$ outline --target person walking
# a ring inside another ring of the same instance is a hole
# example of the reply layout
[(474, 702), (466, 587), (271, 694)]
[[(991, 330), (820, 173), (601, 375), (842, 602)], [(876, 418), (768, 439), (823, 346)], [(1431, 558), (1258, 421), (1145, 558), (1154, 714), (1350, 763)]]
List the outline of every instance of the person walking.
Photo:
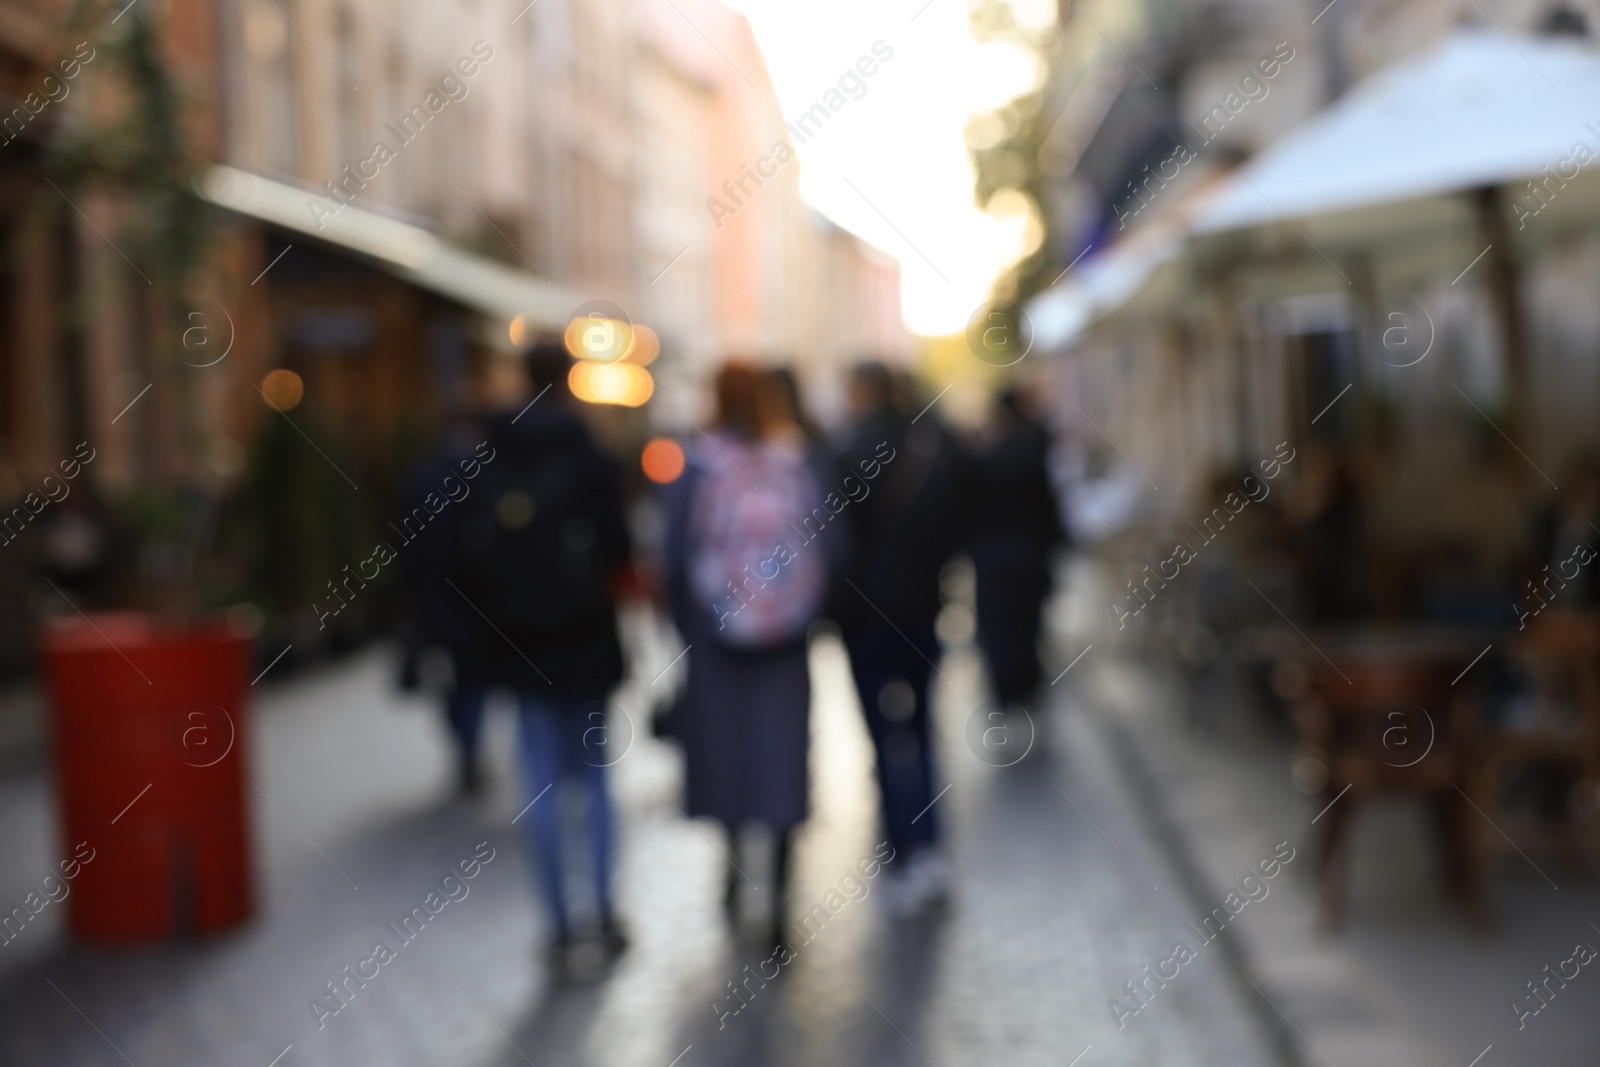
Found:
[(565, 880), (560, 783), (573, 779), (582, 785), (597, 903), (599, 938), (609, 953), (626, 947), (611, 893), (614, 838), (612, 805), (606, 778), (606, 701), (625, 671), (617, 630), (614, 592), (629, 566), (631, 551), (616, 463), (597, 445), (576, 410), (566, 384), (570, 361), (562, 346), (542, 343), (527, 353), (526, 370), (535, 401), (515, 416), (504, 415), (489, 424), (486, 446), (468, 496), (450, 507), (455, 547), (447, 578), (477, 621), (471, 649), (459, 665), (464, 697), (477, 700), (490, 687), (509, 687), (517, 693), (526, 802), (523, 821), (548, 911), (553, 962), (559, 969), (573, 936)]
[[(399, 684), (404, 690), (440, 690), (444, 717), (455, 755), (457, 793), (474, 797), (482, 790), (483, 778), (478, 753), (484, 715), (484, 695), (480, 687), (463, 684), (462, 665), (474, 653), (479, 619), (446, 580), (456, 544), (453, 525), (431, 523), (416, 533), (403, 556), (401, 578), (404, 595), (404, 636)], [(447, 478), (460, 479), (459, 463), (475, 464), (473, 443), (483, 440), (483, 427), (474, 420), (460, 420), (447, 431), (445, 441), (419, 461), (406, 486), (407, 515), (419, 508), (427, 509), (427, 495), (445, 492)]]
[(853, 552), (831, 596), (829, 613), (840, 626), (875, 753), (885, 828), (890, 846), (904, 861), (888, 872), (884, 901), (892, 911), (911, 915), (937, 903), (945, 895), (946, 867), (939, 850), (939, 818), (933, 809), (935, 773), (928, 692), (940, 653), (934, 622), (941, 607), (940, 574), (963, 540), (963, 513), (970, 501), (970, 464), (965, 450), (932, 413), (911, 416), (896, 399), (895, 375), (883, 363), (865, 362), (852, 369), (849, 395), (855, 421), (837, 458), (838, 469), (875, 478), (875, 489), (844, 511)]
[(974, 456), (979, 495), (969, 543), (976, 579), (977, 638), (986, 662), (995, 699), (1005, 709), (1021, 706), (1030, 711), (1042, 677), (1039, 649), (1043, 607), (1050, 592), (1052, 553), (1067, 540), (1048, 469), (1049, 433), (1027, 410), (1024, 395), (1014, 386), (996, 397), (993, 431)]
[(690, 451), (684, 474), (665, 491), (664, 585), (671, 613), (688, 649), (686, 686), (674, 715), (674, 729), (685, 750), (687, 816), (716, 818), (727, 830), (730, 848), (724, 904), (737, 927), (740, 885), (747, 879), (739, 864), (739, 832), (749, 824), (763, 825), (773, 834), (775, 854), (772, 926), (774, 941), (781, 940), (794, 832), (807, 813), (810, 685), (806, 638), (824, 603), (836, 534), (818, 515), (826, 479), (817, 455), (808, 449), (783, 392), (768, 374), (736, 361), (725, 366), (716, 377), (717, 425), (702, 447)]

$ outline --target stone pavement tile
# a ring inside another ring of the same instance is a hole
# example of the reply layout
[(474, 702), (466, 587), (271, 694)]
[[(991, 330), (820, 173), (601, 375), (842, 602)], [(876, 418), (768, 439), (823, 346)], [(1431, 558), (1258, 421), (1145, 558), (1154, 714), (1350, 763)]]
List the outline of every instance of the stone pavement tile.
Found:
[(1298, 923), (1310, 926), (1312, 839), (1281, 810), (1263, 815), (1250, 810), (1252, 798), (1219, 767), (1206, 775), (1194, 752), (1159, 714), (1161, 692), (1152, 673), (1106, 656), (1081, 681), (1080, 690), (1124, 741), (1124, 755), (1138, 764), (1148, 798), (1189, 857), (1200, 892), (1219, 901), (1263, 860), (1273, 857), (1282, 842), (1294, 851), (1294, 858), (1270, 883), (1267, 897), (1241, 911), (1225, 932), (1248, 981), (1254, 984), (1268, 1023), (1277, 1023), (1281, 1041), (1303, 1063), (1346, 1062), (1328, 1048), (1337, 1044), (1359, 1063), (1380, 1060), (1426, 1067), (1443, 1062), (1393, 1007), (1382, 987), (1338, 941), (1294, 936), (1288, 928)]
[[(683, 1063), (837, 1064), (998, 1062), (1060, 1065), (1094, 1043), (1092, 1063), (1266, 1063), (1242, 1013), (1199, 976), (1125, 1034), (1116, 1032), (1104, 1000), (1143, 963), (1168, 951), (1163, 898), (1132, 866), (1159, 873), (1161, 862), (1091, 749), (1093, 738), (1074, 739), (1071, 755), (1001, 769), (983, 765), (967, 750), (963, 728), (974, 699), (971, 663), (945, 663), (953, 685), (941, 693), (941, 768), (951, 789), (935, 808), (948, 827), (955, 871), (955, 900), (944, 922), (886, 923), (871, 896), (842, 910), (745, 1009), (719, 1023), (709, 1001), (766, 954), (754, 946), (736, 947), (686, 1016), (676, 1046), (691, 1049)], [(851, 698), (827, 681), (843, 677), (836, 646), (818, 644), (817, 813), (802, 840), (801, 877), (794, 894), (796, 911), (804, 911), (872, 842), (870, 759)], [(1056, 790), (1051, 781), (1062, 784), (1084, 812), (1080, 815)]]

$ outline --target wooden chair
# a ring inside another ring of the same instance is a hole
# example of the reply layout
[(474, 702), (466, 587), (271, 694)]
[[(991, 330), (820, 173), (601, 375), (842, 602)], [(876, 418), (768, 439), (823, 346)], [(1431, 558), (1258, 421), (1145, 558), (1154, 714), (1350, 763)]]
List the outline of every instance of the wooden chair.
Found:
[(1478, 844), (1469, 820), (1477, 818), (1466, 798), (1473, 783), (1477, 713), (1475, 689), (1450, 685), (1463, 663), (1398, 655), (1341, 657), (1337, 669), (1322, 660), (1306, 664), (1305, 683), (1291, 705), (1304, 740), (1328, 771), (1319, 797), (1320, 925), (1329, 930), (1341, 926), (1347, 905), (1346, 872), (1349, 834), (1358, 810), (1368, 799), (1381, 794), (1408, 794), (1427, 801), (1433, 810), (1444, 848), (1448, 889), (1463, 902), (1476, 925), (1487, 924)]
[[(1486, 735), (1477, 793), (1487, 798), (1486, 810), (1494, 809), (1506, 780), (1515, 773), (1531, 770), (1553, 771), (1559, 784), (1576, 783), (1587, 807), (1598, 854), (1600, 850), (1600, 812), (1595, 811), (1600, 795), (1600, 619), (1586, 613), (1551, 611), (1541, 614), (1507, 646), (1507, 658), (1527, 671), (1533, 681), (1534, 713), (1528, 720)], [(1563, 798), (1561, 814), (1563, 851), (1569, 867), (1577, 867), (1581, 853), (1576, 813)], [(1487, 824), (1482, 831), (1492, 847), (1503, 839)]]

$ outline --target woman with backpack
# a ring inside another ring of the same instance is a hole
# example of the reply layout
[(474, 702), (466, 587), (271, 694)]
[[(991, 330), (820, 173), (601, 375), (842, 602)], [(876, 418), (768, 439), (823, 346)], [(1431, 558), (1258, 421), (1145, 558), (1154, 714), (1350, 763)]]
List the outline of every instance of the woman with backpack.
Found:
[(728, 829), (730, 849), (725, 904), (736, 923), (740, 883), (748, 880), (738, 863), (738, 832), (749, 823), (763, 825), (774, 837), (773, 934), (780, 939), (794, 831), (807, 814), (809, 686), (807, 632), (822, 610), (838, 531), (824, 502), (828, 479), (822, 457), (807, 443), (791, 405), (772, 378), (748, 364), (728, 363), (716, 377), (717, 426), (689, 456), (684, 475), (666, 491), (665, 588), (675, 623), (688, 647), (687, 682), (672, 724), (686, 754), (687, 815), (714, 817)]

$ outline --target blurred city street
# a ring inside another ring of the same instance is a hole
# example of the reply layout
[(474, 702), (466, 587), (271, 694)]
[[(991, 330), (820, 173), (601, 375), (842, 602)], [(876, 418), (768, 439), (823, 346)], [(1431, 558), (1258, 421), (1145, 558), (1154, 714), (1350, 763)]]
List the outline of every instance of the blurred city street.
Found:
[(1600, 172), (1600, 0), (128, 0), (0, 0), (0, 1067), (916, 1067), (1591, 1067), (1600, 1062)]

